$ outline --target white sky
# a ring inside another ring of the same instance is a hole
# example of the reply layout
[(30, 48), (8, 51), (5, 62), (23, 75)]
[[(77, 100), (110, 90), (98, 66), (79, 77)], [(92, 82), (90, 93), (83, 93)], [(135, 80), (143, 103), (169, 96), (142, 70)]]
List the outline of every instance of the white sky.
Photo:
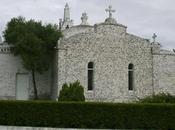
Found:
[(6, 24), (12, 17), (23, 16), (29, 19), (41, 20), (45, 23), (58, 23), (59, 19), (63, 17), (63, 12), (64, 6), (67, 1), (71, 9), (71, 17), (74, 21), (75, 25), (81, 23), (80, 18), (82, 13), (85, 12), (88, 14), (89, 20), (88, 20), (91, 25), (98, 23), (103, 22), (108, 15), (104, 10), (111, 4), (116, 11), (112, 16), (116, 18), (117, 22), (126, 25), (128, 28), (128, 32), (139, 36), (144, 38), (151, 39), (154, 32), (158, 35), (157, 41), (159, 41), (163, 46), (163, 48), (170, 49), (175, 48), (175, 0), (0, 0), (0, 33), (4, 30)]

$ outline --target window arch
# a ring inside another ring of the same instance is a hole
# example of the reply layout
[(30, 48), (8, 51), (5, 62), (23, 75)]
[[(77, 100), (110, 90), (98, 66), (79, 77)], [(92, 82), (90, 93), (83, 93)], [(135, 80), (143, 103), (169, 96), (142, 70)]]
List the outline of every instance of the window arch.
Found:
[(93, 62), (89, 62), (88, 65), (88, 88), (89, 92), (91, 90), (93, 90), (93, 86), (94, 72), (94, 63)]
[(129, 90), (133, 90), (134, 86), (134, 65), (132, 63), (128, 65), (128, 88)]

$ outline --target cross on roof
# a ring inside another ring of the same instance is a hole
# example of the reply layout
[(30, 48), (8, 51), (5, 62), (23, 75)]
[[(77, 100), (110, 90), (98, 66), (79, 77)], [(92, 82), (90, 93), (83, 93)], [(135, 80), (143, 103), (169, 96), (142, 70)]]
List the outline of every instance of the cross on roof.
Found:
[(157, 35), (154, 33), (152, 37), (153, 39), (154, 44), (156, 41)]
[(116, 12), (114, 11), (116, 10), (113, 10), (111, 5), (109, 5), (108, 9), (105, 9), (106, 12), (109, 12), (109, 18), (112, 18), (112, 13)]

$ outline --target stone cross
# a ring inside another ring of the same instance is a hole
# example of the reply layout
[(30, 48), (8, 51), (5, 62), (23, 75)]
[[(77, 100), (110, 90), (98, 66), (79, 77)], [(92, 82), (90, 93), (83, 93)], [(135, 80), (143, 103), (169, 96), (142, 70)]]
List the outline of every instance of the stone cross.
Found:
[(108, 9), (104, 10), (107, 12), (109, 12), (109, 18), (112, 18), (112, 13), (116, 12), (114, 11), (116, 10), (113, 10), (111, 5), (109, 5)]
[(154, 44), (156, 41), (157, 35), (154, 33), (152, 37), (153, 39)]

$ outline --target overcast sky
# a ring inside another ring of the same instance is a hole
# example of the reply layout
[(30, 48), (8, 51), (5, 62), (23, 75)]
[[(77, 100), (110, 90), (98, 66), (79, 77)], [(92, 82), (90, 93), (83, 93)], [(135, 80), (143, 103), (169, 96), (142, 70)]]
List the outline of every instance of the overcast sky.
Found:
[(111, 4), (116, 11), (112, 16), (116, 18), (117, 22), (126, 25), (128, 28), (128, 32), (138, 36), (152, 40), (152, 36), (154, 32), (158, 35), (157, 41), (158, 41), (162, 44), (163, 48), (170, 49), (175, 48), (175, 0), (0, 0), (0, 33), (4, 30), (5, 26), (9, 20), (13, 17), (22, 16), (26, 17), (28, 19), (34, 19), (43, 21), (45, 23), (58, 23), (59, 19), (63, 17), (63, 12), (64, 6), (67, 1), (71, 9), (71, 17), (74, 21), (75, 26), (76, 25), (81, 23), (80, 17), (83, 12), (87, 13), (89, 18), (88, 20), (91, 25), (98, 23), (103, 22), (108, 15), (104, 10)]

